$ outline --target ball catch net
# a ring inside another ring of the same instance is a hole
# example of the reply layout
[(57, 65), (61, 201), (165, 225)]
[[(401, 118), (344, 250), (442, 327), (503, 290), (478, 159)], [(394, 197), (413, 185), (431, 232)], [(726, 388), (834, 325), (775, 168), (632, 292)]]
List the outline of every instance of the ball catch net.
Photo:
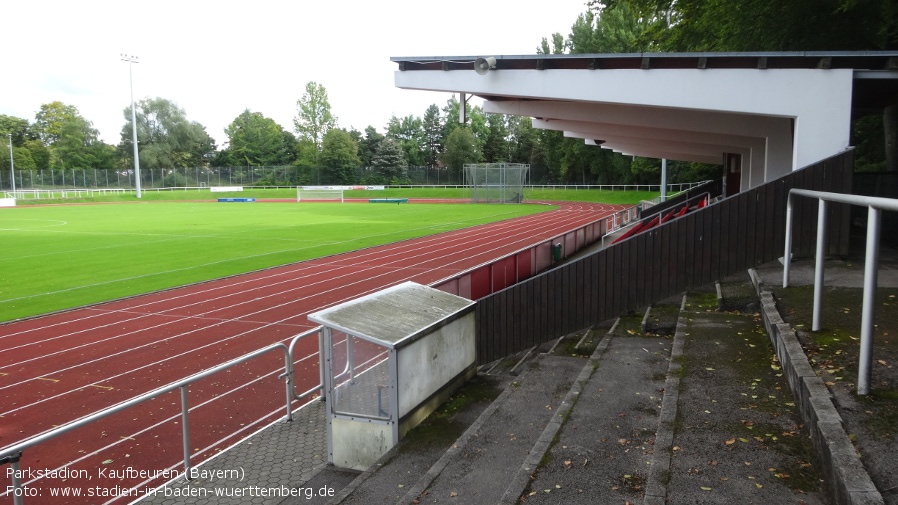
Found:
[(485, 164), (465, 164), (464, 169), (467, 182), (471, 189), (471, 195), (472, 203), (521, 203), (523, 199), (523, 187), (527, 181), (530, 165), (514, 163), (487, 163)]

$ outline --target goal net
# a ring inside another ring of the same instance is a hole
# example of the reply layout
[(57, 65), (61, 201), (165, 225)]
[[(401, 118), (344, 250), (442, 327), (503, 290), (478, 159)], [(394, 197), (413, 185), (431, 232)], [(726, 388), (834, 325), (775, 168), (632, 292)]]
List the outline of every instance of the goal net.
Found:
[(340, 188), (304, 187), (297, 187), (297, 202), (326, 201), (338, 201), (342, 203), (344, 202), (344, 189)]
[(471, 198), (473, 203), (521, 203), (523, 199), (523, 188), (526, 182), (529, 171), (529, 164), (506, 163), (488, 163), (484, 164), (465, 164), (464, 168), (467, 181), (471, 189)]

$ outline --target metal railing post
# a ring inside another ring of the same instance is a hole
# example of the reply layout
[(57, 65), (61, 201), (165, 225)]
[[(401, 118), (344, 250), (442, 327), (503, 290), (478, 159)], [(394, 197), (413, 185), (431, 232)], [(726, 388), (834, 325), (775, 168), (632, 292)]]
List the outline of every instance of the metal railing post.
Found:
[(792, 238), (793, 210), (793, 195), (790, 191), (787, 198), (786, 214), (785, 233), (785, 243), (783, 261), (783, 288), (787, 288), (789, 284), (790, 266), (791, 260)]
[(180, 388), (181, 397), (182, 419), (182, 434), (184, 461), (185, 479), (189, 480), (190, 460), (190, 446), (189, 421), (188, 394), (187, 385), (182, 385)]
[(354, 350), (353, 342), (353, 338), (350, 334), (345, 334), (347, 349), (347, 355), (346, 357), (349, 374), (349, 381), (352, 385), (355, 383)]
[(286, 393), (286, 421), (291, 423), (293, 419), (292, 412), (292, 403), (294, 395), (294, 367), (292, 355), (292, 349), (288, 349), (288, 351), (285, 355), (285, 373), (286, 377), (285, 381)]
[(872, 351), (873, 329), (875, 310), (875, 293), (877, 286), (878, 261), (879, 257), (880, 224), (881, 210), (870, 206), (868, 212), (866, 251), (863, 298), (862, 322), (860, 346), (858, 380), (858, 395), (869, 395), (872, 361)]
[(789, 279), (788, 275), (791, 246), (792, 196), (797, 195), (819, 199), (818, 216), (817, 265), (815, 269), (815, 290), (813, 331), (819, 330), (820, 297), (818, 290), (822, 293), (823, 277), (822, 267), (825, 241), (821, 236), (826, 233), (826, 208), (823, 204), (823, 200), (868, 207), (868, 214), (863, 295), (862, 306), (862, 323), (859, 354), (857, 395), (869, 395), (872, 363), (872, 348), (879, 253), (881, 211), (886, 210), (898, 212), (898, 200), (894, 199), (815, 191), (793, 188), (789, 193), (787, 208), (786, 237), (786, 254), (784, 258), (783, 287), (788, 287)]
[(827, 236), (826, 221), (827, 203), (824, 199), (820, 198), (818, 204), (817, 241), (816, 248), (815, 271), (812, 325), (812, 331), (819, 331), (821, 314), (822, 298), (824, 279), (824, 269), (825, 251)]
[[(23, 452), (19, 451), (8, 455), (0, 459), (0, 466), (7, 463), (10, 463), (11, 479), (11, 484), (13, 485), (7, 487), (7, 493), (11, 488), (13, 491), (13, 501), (14, 505), (22, 505), (23, 501), (24, 491), (22, 487), (20, 463), (19, 464)], [(7, 476), (9, 476), (9, 472), (7, 472)]]
[(326, 353), (325, 348), (325, 339), (323, 330), (319, 330), (318, 334), (319, 346), (319, 372), (321, 388), (320, 397), (321, 401), (327, 401), (326, 396), (326, 366), (325, 357)]

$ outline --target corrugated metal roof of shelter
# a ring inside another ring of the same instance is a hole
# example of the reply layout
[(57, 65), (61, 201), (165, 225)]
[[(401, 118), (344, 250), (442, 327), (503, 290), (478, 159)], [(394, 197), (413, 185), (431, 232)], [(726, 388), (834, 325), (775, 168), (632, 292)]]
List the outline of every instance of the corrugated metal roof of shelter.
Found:
[(457, 314), (465, 312), (473, 307), (473, 301), (426, 286), (409, 281), (311, 314), (307, 317), (315, 322), (390, 348), (397, 348), (409, 343), (419, 336)]

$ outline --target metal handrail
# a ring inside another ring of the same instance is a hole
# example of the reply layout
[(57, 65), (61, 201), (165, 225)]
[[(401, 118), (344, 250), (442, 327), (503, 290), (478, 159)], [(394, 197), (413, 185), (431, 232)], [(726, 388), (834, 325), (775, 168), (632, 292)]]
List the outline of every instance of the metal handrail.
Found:
[(139, 404), (178, 389), (181, 395), (182, 437), (184, 465), (184, 475), (188, 476), (190, 471), (189, 428), (188, 387), (194, 382), (278, 349), (283, 352), (285, 361), (285, 372), (277, 378), (286, 378), (286, 412), (285, 421), (293, 421), (292, 402), (303, 398), (317, 391), (323, 391), (323, 380), (315, 387), (301, 394), (295, 393), (293, 350), (298, 341), (314, 333), (318, 333), (320, 350), (321, 327), (319, 326), (294, 337), (288, 346), (282, 343), (273, 344), (233, 359), (117, 404), (7, 447), (0, 449), (0, 465), (9, 463), (11, 467), (13, 495), (15, 505), (22, 505), (23, 501), (22, 485), (19, 460), (25, 450)]
[(898, 199), (894, 199), (797, 189), (791, 189), (787, 201), (785, 239), (785, 251), (783, 259), (783, 288), (788, 287), (789, 283), (792, 243), (793, 196), (800, 196), (818, 199), (818, 212), (812, 331), (819, 331), (824, 277), (824, 262), (827, 222), (827, 202), (833, 202), (868, 207), (868, 213), (862, 310), (862, 326), (861, 330), (857, 395), (868, 395), (870, 391), (870, 380), (872, 364), (872, 347), (875, 294), (876, 289), (879, 254), (881, 210), (898, 211)]
[[(314, 333), (318, 333), (319, 347), (319, 353), (323, 343), (322, 340), (321, 325), (295, 336), (291, 341), (288, 347), (288, 353), (291, 358), (291, 369), (278, 377), (280, 379), (288, 376), (288, 381), (293, 381), (293, 362), (294, 350), (297, 343), (304, 338)], [(322, 400), (325, 396), (323, 387), (324, 381), (324, 367), (319, 358), (319, 384), (312, 388), (300, 394), (296, 394), (294, 389), (296, 385), (291, 382), (290, 390), (294, 400), (300, 400), (318, 391)]]

